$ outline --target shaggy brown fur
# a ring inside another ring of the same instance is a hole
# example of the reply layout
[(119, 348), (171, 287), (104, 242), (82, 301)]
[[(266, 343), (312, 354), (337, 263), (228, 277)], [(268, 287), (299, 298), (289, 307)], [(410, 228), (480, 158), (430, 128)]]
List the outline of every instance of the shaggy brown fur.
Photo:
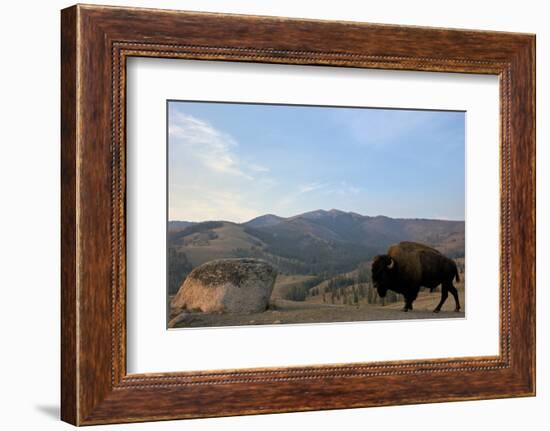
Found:
[(453, 284), (453, 279), (459, 281), (458, 269), (455, 262), (438, 251), (428, 246), (413, 242), (401, 242), (389, 247), (387, 254), (376, 256), (373, 261), (372, 268), (372, 280), (380, 296), (384, 297), (389, 289), (404, 295), (405, 301), (404, 311), (412, 310), (412, 304), (418, 294), (420, 287), (424, 286), (433, 290), (441, 283), (442, 289), (441, 301), (433, 312), (439, 312), (449, 293), (453, 295), (455, 302), (455, 311), (460, 311), (460, 305), (457, 291)]

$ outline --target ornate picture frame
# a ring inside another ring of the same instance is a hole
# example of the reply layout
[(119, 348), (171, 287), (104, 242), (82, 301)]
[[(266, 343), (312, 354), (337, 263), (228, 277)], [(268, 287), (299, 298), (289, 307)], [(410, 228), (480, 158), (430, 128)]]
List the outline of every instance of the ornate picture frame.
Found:
[[(82, 5), (63, 9), (61, 17), (62, 82), (61, 105), (62, 232), (61, 419), (76, 425), (82, 425), (407, 404), (535, 395), (535, 35), (524, 34), (355, 23)], [(468, 73), (498, 75), (500, 85), (500, 221), (500, 297), (500, 352), (497, 356), (449, 358), (269, 368), (214, 370), (144, 374), (127, 374), (126, 365), (126, 59), (144, 57), (301, 65), (318, 65), (374, 69)]]

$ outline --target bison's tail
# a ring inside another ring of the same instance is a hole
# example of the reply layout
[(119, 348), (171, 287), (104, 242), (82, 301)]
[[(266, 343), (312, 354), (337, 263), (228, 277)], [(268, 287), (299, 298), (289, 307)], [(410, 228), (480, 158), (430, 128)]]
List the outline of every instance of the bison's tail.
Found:
[(459, 273), (457, 268), (455, 268), (455, 278), (456, 282), (459, 282), (460, 280)]

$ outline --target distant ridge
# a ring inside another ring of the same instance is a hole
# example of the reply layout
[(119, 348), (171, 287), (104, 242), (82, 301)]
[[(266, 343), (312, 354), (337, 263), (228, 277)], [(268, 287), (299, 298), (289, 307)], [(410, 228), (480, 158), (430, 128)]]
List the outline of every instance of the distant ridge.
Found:
[(186, 256), (193, 267), (213, 259), (233, 257), (251, 257), (263, 259), (272, 263), (282, 272), (292, 274), (337, 274), (355, 269), (359, 263), (367, 261), (377, 254), (384, 253), (390, 245), (402, 241), (417, 241), (436, 248), (450, 257), (464, 257), (465, 229), (464, 221), (394, 218), (383, 216), (365, 216), (355, 213), (333, 209), (312, 211), (286, 218), (271, 214), (265, 214), (243, 223), (224, 221), (208, 221), (197, 223), (186, 221), (170, 221), (168, 227), (168, 247)]
[(194, 222), (184, 221), (169, 221), (168, 226), (169, 231), (177, 231), (182, 230), (191, 225), (195, 224)]
[(249, 221), (241, 224), (251, 227), (256, 228), (273, 226), (287, 219), (275, 215), (271, 214), (267, 214), (255, 218)]
[[(348, 212), (336, 209), (327, 210), (319, 209), (288, 217), (284, 217), (269, 213), (264, 215), (258, 216), (248, 221), (240, 223), (227, 221), (229, 223), (245, 225), (252, 227), (269, 226), (277, 224), (282, 221), (301, 218), (310, 219), (320, 219), (327, 216), (335, 217), (339, 215), (348, 215), (354, 218), (393, 220), (443, 221), (446, 222), (457, 222), (464, 223), (463, 220), (442, 219), (434, 218), (426, 218), (422, 217), (406, 218), (398, 217), (396, 218), (383, 215), (370, 216), (361, 214), (354, 212)], [(169, 220), (169, 225), (173, 230), (181, 229), (193, 224), (201, 223), (203, 222), (198, 222), (174, 220)]]

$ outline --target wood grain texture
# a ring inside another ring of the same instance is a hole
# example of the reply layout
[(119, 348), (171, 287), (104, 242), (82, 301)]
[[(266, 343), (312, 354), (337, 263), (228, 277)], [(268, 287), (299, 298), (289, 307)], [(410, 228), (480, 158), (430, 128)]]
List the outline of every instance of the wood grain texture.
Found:
[[(534, 395), (535, 386), (535, 196), (534, 88), (535, 42), (534, 35), (245, 16), (78, 5), (62, 12), (62, 419), (76, 425), (356, 407)], [(500, 76), (501, 134), (501, 300), (500, 355), (495, 357), (442, 358), (430, 360), (279, 368), (126, 375), (125, 338), (126, 272), (125, 263), (125, 153), (126, 59), (131, 56), (292, 64), (493, 74)]]
[(77, 407), (78, 403), (77, 386), (77, 329), (76, 312), (77, 308), (76, 289), (76, 254), (76, 214), (77, 210), (76, 199), (76, 66), (77, 59), (76, 44), (76, 8), (68, 9), (62, 16), (61, 35), (61, 190), (61, 253), (62, 257), (61, 276), (62, 288), (61, 293), (61, 312), (62, 316), (61, 335), (61, 417), (66, 421), (73, 423), (77, 422)]

